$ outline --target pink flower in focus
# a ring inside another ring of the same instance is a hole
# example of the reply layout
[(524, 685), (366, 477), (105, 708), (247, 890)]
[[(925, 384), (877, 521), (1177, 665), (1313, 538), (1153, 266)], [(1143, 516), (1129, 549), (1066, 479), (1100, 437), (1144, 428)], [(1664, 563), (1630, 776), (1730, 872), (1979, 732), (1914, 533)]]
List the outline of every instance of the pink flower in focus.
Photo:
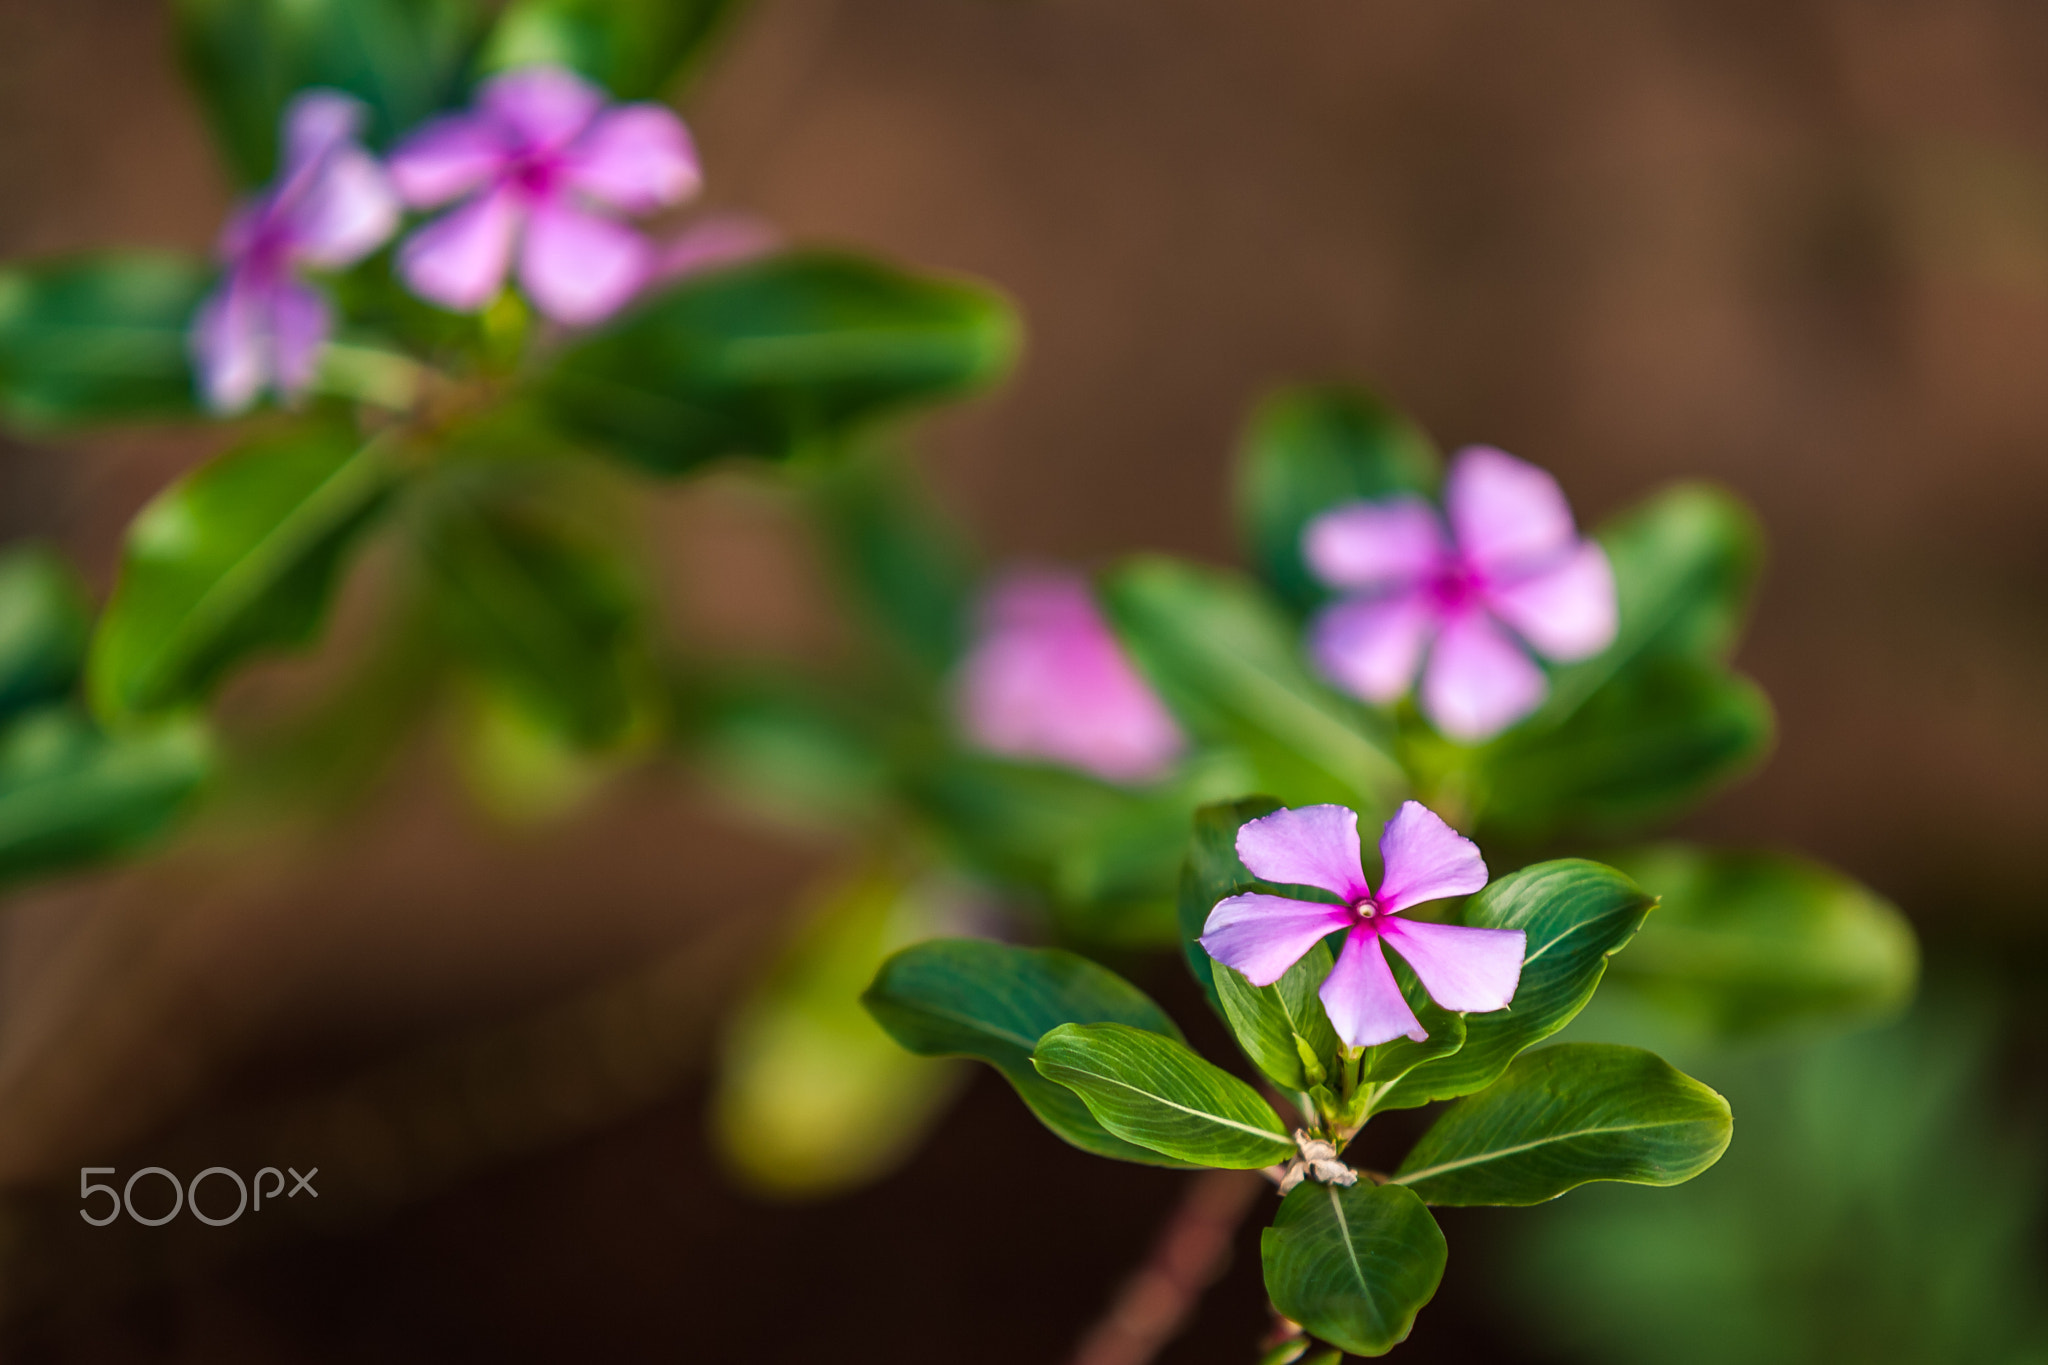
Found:
[(281, 173), (272, 186), (235, 209), (224, 228), (217, 248), (226, 268), (222, 285), (200, 305), (191, 333), (190, 346), (204, 400), (221, 415), (245, 411), (267, 387), (290, 399), (310, 385), (332, 322), (326, 300), (297, 276), (301, 268), (338, 269), (353, 264), (383, 244), (397, 227), (400, 203), (380, 165), (355, 141), (366, 112), (357, 101), (335, 91), (311, 90), (296, 96), (285, 113)]
[(390, 173), (407, 204), (424, 209), (461, 201), (453, 210), (416, 231), (401, 247), (398, 269), (414, 293), (455, 311), (477, 312), (494, 300), (512, 269), (515, 250), (519, 284), (543, 315), (566, 324), (589, 324), (608, 316), (638, 292), (654, 268), (654, 250), (640, 234), (615, 219), (677, 204), (702, 183), (694, 147), (682, 121), (665, 106), (645, 102), (610, 106), (604, 93), (565, 69), (542, 66), (511, 71), (485, 82), (473, 110), (434, 119), (405, 139), (389, 157)]
[(1059, 572), (1018, 570), (1000, 580), (983, 599), (978, 636), (960, 673), (958, 699), (963, 726), (973, 743), (996, 753), (1063, 764), (1115, 783), (1142, 783), (1165, 775), (1186, 745), (1178, 725), (1132, 665), (1102, 616), (1083, 576)]
[(1280, 810), (1241, 825), (1235, 844), (1242, 863), (1262, 881), (1318, 887), (1342, 898), (1341, 906), (1256, 893), (1228, 897), (1214, 906), (1199, 941), (1212, 958), (1241, 972), (1256, 987), (1274, 983), (1328, 933), (1350, 930), (1319, 995), (1338, 1036), (1351, 1047), (1373, 1046), (1404, 1035), (1419, 1042), (1428, 1037), (1399, 988), (1382, 950), (1382, 941), (1402, 956), (1436, 1004), (1455, 1011), (1484, 1012), (1506, 1008), (1517, 987), (1527, 940), (1522, 931), (1444, 925), (1399, 918), (1400, 912), (1424, 902), (1479, 891), (1489, 878), (1477, 848), (1424, 806), (1410, 800), (1388, 822), (1379, 841), (1385, 875), (1376, 894), (1363, 875), (1356, 812), (1334, 804)]
[(1323, 610), (1311, 625), (1310, 652), (1326, 677), (1364, 700), (1387, 704), (1405, 694), (1422, 672), (1421, 708), (1444, 734), (1467, 743), (1488, 739), (1534, 711), (1548, 692), (1548, 680), (1523, 646), (1559, 663), (1588, 658), (1606, 649), (1616, 634), (1617, 604), (1611, 566), (1598, 544), (1578, 537), (1567, 501), (1550, 474), (1495, 449), (1472, 446), (1455, 458), (1446, 481), (1444, 502), (1450, 530), (1432, 505), (1413, 494), (1338, 507), (1314, 519), (1304, 533), (1304, 555), (1312, 571), (1328, 586), (1356, 594)]

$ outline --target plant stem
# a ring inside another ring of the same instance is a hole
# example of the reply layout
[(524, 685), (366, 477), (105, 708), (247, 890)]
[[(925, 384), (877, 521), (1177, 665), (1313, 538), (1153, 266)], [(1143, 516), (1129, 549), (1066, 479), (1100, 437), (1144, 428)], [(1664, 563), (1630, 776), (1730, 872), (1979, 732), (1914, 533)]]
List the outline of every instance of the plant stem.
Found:
[(1257, 1171), (1209, 1170), (1196, 1175), (1160, 1233), (1146, 1259), (1120, 1289), (1108, 1311), (1086, 1333), (1072, 1358), (1072, 1365), (1147, 1365), (1187, 1322), (1204, 1291), (1223, 1270), (1234, 1233), (1265, 1183)]

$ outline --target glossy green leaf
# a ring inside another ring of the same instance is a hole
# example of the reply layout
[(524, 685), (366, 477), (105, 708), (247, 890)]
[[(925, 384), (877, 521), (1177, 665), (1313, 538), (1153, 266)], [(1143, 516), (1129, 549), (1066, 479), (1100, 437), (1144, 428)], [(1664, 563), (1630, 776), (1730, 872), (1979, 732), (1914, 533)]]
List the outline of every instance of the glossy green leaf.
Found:
[(460, 97), (465, 70), (481, 27), (482, 7), (471, 0), (175, 0), (178, 40), (190, 79), (232, 171), (245, 185), (267, 181), (276, 169), (281, 116), (292, 95), (312, 86), (339, 89), (364, 101), (371, 111), (370, 140), (380, 147)]
[(38, 543), (14, 546), (0, 554), (0, 719), (70, 692), (81, 670), (91, 629), (91, 606), (84, 583), (75, 569), (54, 550)]
[(1612, 857), (1612, 863), (1660, 898), (1660, 909), (1612, 970), (1612, 975), (1703, 1033), (1734, 1039), (1805, 1028), (1862, 1024), (1905, 1007), (1918, 977), (1918, 947), (1913, 931), (1897, 908), (1850, 878), (1809, 860), (1778, 854), (1713, 850), (1673, 843), (1631, 850)]
[(492, 71), (539, 64), (566, 66), (593, 80), (622, 100), (661, 97), (683, 76), (695, 70), (714, 39), (743, 5), (743, 0), (514, 0), (504, 8), (485, 44), (479, 65)]
[(186, 334), (213, 273), (211, 267), (190, 258), (166, 254), (125, 253), (88, 255), (27, 264), (0, 272), (0, 413), (8, 422), (28, 429), (61, 429), (102, 423), (192, 417), (199, 411)]
[(1104, 604), (1122, 640), (1175, 715), (1201, 740), (1234, 748), (1252, 763), (1258, 785), (1295, 805), (1327, 801), (1356, 806), (1364, 817), (1389, 809), (1406, 780), (1387, 747), (1391, 740), (1377, 716), (1330, 691), (1308, 675), (1295, 628), (1254, 584), (1236, 575), (1162, 558), (1138, 558), (1115, 571), (1103, 585)]
[(873, 1180), (907, 1159), (962, 1078), (962, 1065), (919, 1057), (900, 1047), (861, 1006), (861, 994), (889, 953), (939, 930), (947, 916), (943, 904), (894, 871), (876, 869), (835, 887), (803, 919), (771, 970), (735, 1009), (725, 1028), (720, 1071), (712, 1103), (713, 1125), (725, 1163), (753, 1187), (780, 1196), (818, 1197)]
[(56, 704), (22, 714), (0, 731), (0, 881), (8, 882), (115, 857), (141, 846), (167, 827), (208, 773), (211, 755), (204, 731), (195, 724), (181, 723), (108, 737), (69, 704)]
[(1041, 1076), (1031, 1065), (1032, 1052), (1044, 1034), (1066, 1023), (1118, 1022), (1176, 1040), (1181, 1036), (1171, 1020), (1134, 985), (1085, 958), (1057, 949), (1023, 949), (976, 939), (939, 939), (909, 947), (888, 958), (861, 999), (867, 1010), (900, 1045), (922, 1056), (968, 1056), (995, 1065), (1044, 1125), (1070, 1144), (1097, 1155), (1158, 1165), (1183, 1165), (1113, 1135), (1099, 1123), (1076, 1093)]
[(1328, 595), (1301, 559), (1303, 529), (1316, 515), (1348, 501), (1381, 499), (1403, 492), (1433, 494), (1440, 476), (1440, 459), (1431, 440), (1415, 424), (1370, 393), (1355, 388), (1331, 386), (1284, 390), (1265, 399), (1253, 417), (1238, 460), (1236, 500), (1242, 535), (1253, 563), (1284, 600), (1302, 610)]
[(651, 699), (643, 593), (632, 570), (597, 526), (585, 525), (545, 487), (488, 491), (477, 497), (438, 500), (421, 539), (446, 637), (462, 661), (574, 747), (593, 750), (615, 744), (633, 730)]
[(1568, 829), (1613, 832), (1673, 815), (1762, 762), (1775, 731), (1770, 703), (1759, 687), (1717, 663), (1671, 653), (1638, 659), (1553, 730), (1515, 730), (1485, 754), (1484, 830), (1533, 843)]
[(1228, 1024), (1245, 1053), (1274, 1084), (1288, 1091), (1304, 1092), (1329, 1080), (1342, 1045), (1316, 992), (1334, 965), (1331, 951), (1319, 942), (1277, 981), (1263, 988), (1252, 986), (1238, 970), (1216, 963), (1212, 976)]
[(956, 398), (990, 383), (1007, 368), (1016, 349), (1016, 321), (1003, 299), (979, 286), (911, 275), (853, 256), (807, 252), (778, 256), (684, 282), (568, 350), (541, 385), (545, 403), (563, 428), (655, 474), (675, 475), (722, 456), (776, 458), (841, 439), (858, 426), (909, 408)]
[(188, 705), (200, 700), (230, 666), (260, 651), (304, 645), (318, 632), (343, 556), (383, 505), (398, 476), (382, 445), (328, 427), (307, 427), (244, 445), (197, 468), (154, 498), (130, 527), (119, 579), (95, 635), (88, 666), (88, 690), (96, 711), (111, 722)]
[(1360, 1062), (1357, 1107), (1359, 1121), (1383, 1109), (1399, 1106), (1391, 1102), (1401, 1081), (1423, 1064), (1452, 1056), (1464, 1047), (1468, 1034), (1468, 1016), (1437, 1005), (1398, 954), (1388, 954), (1397, 982), (1427, 1037), (1419, 1041), (1403, 1036), (1366, 1049)]
[(1285, 1124), (1252, 1087), (1197, 1055), (1182, 1043), (1159, 1034), (1119, 1023), (1064, 1024), (1040, 1038), (1031, 1060), (1041, 1075), (1076, 1092), (1105, 1129), (1125, 1140), (1182, 1161), (1213, 1167), (1255, 1169), (1290, 1160), (1297, 1150)]
[(1181, 943), (1188, 966), (1214, 1009), (1221, 1015), (1224, 1009), (1214, 979), (1216, 965), (1197, 941), (1216, 903), (1262, 884), (1244, 867), (1236, 852), (1236, 834), (1244, 823), (1277, 810), (1281, 803), (1269, 797), (1259, 796), (1201, 807), (1194, 813), (1193, 836), (1182, 868), (1177, 905)]
[(847, 591), (863, 615), (879, 628), (891, 646), (931, 676), (949, 671), (965, 650), (980, 570), (962, 536), (930, 502), (904, 461), (877, 454), (851, 460), (820, 472), (813, 488), (813, 505)]
[(1497, 880), (1467, 901), (1460, 921), (1468, 926), (1524, 930), (1527, 936), (1525, 964), (1509, 1009), (1466, 1016), (1466, 1042), (1455, 1054), (1417, 1066), (1375, 1105), (1382, 1110), (1410, 1107), (1480, 1091), (1500, 1077), (1517, 1054), (1562, 1028), (1590, 999), (1611, 956), (1630, 942), (1654, 903), (1636, 884), (1611, 868), (1580, 859), (1565, 859), (1534, 865)]
[(1732, 1136), (1732, 1119), (1726, 1099), (1646, 1050), (1604, 1044), (1565, 1043), (1521, 1055), (1494, 1086), (1451, 1105), (1411, 1151), (1391, 1181), (1414, 1189), (1426, 1202), (1439, 1205), (1532, 1205), (1596, 1180), (1667, 1186), (1691, 1179), (1720, 1159)]
[(1407, 1338), (1417, 1314), (1435, 1294), (1447, 1262), (1447, 1247), (1441, 1231), (1421, 1200), (1409, 1189), (1362, 1180), (1349, 1187), (1303, 1182), (1286, 1196), (1272, 1225), (1260, 1235), (1266, 1290), (1275, 1310), (1315, 1336), (1358, 1356), (1380, 1356)]

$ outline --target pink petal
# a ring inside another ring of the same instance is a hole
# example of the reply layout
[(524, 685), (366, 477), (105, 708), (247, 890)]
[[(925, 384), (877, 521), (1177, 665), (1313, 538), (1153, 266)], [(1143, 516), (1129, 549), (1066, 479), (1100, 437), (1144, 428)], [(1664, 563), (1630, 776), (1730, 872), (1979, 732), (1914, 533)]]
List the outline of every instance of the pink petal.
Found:
[(1198, 940), (1212, 958), (1243, 973), (1255, 987), (1273, 984), (1323, 937), (1354, 922), (1346, 907), (1254, 893), (1231, 897), (1216, 903)]
[(1527, 940), (1523, 931), (1458, 926), (1391, 918), (1379, 922), (1380, 935), (1406, 960), (1435, 1002), (1447, 1009), (1470, 1012), (1486, 1012), (1507, 1007), (1517, 988)]
[(575, 190), (622, 213), (643, 213), (680, 202), (701, 186), (701, 171), (692, 141), (683, 121), (665, 106), (645, 102), (611, 109), (598, 116), (565, 154), (562, 170), (565, 182)]
[(406, 203), (416, 208), (434, 208), (477, 190), (508, 169), (514, 156), (503, 133), (491, 120), (471, 114), (452, 114), (432, 120), (403, 140), (391, 153), (386, 164), (391, 178)]
[(1367, 701), (1383, 704), (1396, 700), (1412, 687), (1424, 651), (1437, 626), (1438, 614), (1428, 596), (1417, 591), (1379, 599), (1352, 599), (1326, 607), (1310, 625), (1310, 654), (1323, 676), (1344, 690)]
[(1356, 813), (1348, 808), (1328, 804), (1278, 810), (1243, 824), (1234, 842), (1241, 861), (1256, 877), (1269, 882), (1313, 886), (1333, 893), (1352, 905), (1371, 894), (1363, 874)]
[(199, 307), (190, 336), (190, 349), (203, 398), (210, 410), (220, 415), (233, 415), (251, 407), (269, 380), (270, 356), (255, 292), (237, 271)]
[(1379, 502), (1354, 502), (1323, 513), (1308, 524), (1303, 536), (1303, 555), (1312, 571), (1329, 587), (1357, 590), (1392, 588), (1414, 582), (1430, 574), (1449, 550), (1437, 512), (1420, 497), (1405, 495)]
[(1434, 645), (1424, 673), (1421, 695), (1422, 708), (1439, 730), (1453, 739), (1472, 744), (1489, 738), (1531, 713), (1546, 695), (1548, 684), (1541, 670), (1483, 611), (1465, 611), (1444, 626)]
[(417, 230), (400, 248), (397, 268), (409, 287), (420, 296), (457, 312), (479, 312), (495, 298), (503, 285), (523, 213), (511, 190), (494, 189)]
[(1333, 969), (1318, 992), (1337, 1035), (1350, 1047), (1375, 1046), (1405, 1035), (1418, 1043), (1428, 1037), (1405, 999), (1380, 946), (1377, 934), (1362, 926), (1351, 931)]
[(535, 206), (529, 222), (520, 261), (520, 283), (541, 312), (556, 321), (573, 325), (586, 325), (600, 321), (628, 302), (641, 289), (652, 267), (652, 249), (640, 234), (618, 223), (552, 201)]
[(650, 283), (665, 283), (763, 255), (781, 245), (781, 236), (770, 224), (743, 214), (727, 213), (704, 217), (658, 247)]
[(314, 290), (295, 281), (281, 281), (271, 293), (269, 330), (275, 381), (281, 396), (294, 397), (310, 386), (316, 374), (319, 357), (332, 326), (327, 301)]
[(536, 151), (561, 150), (581, 133), (607, 101), (603, 92), (564, 67), (536, 66), (507, 72), (484, 83), (477, 104), (517, 136), (528, 149)]
[(1487, 885), (1488, 873), (1477, 846), (1417, 801), (1405, 801), (1385, 828), (1379, 843), (1384, 869), (1376, 906), (1389, 915), (1428, 901), (1475, 892)]
[(284, 178), (288, 180), (293, 172), (318, 160), (358, 137), (367, 111), (360, 101), (338, 91), (318, 88), (300, 92), (288, 105), (284, 118)]
[(380, 247), (397, 228), (401, 209), (394, 189), (379, 163), (360, 147), (343, 147), (333, 152), (314, 174), (289, 212), (297, 259), (321, 269), (337, 269), (352, 264)]
[(1591, 658), (1607, 648), (1616, 635), (1618, 610), (1615, 584), (1610, 562), (1600, 545), (1584, 540), (1565, 559), (1535, 574), (1488, 589), (1487, 602), (1496, 614), (1546, 657), (1562, 662)]
[(1565, 553), (1577, 539), (1572, 514), (1559, 486), (1547, 472), (1490, 447), (1469, 447), (1455, 458), (1445, 484), (1446, 509), (1460, 552), (1488, 576), (1522, 571)]
[(980, 631), (959, 674), (958, 697), (963, 729), (978, 746), (994, 752), (1061, 763), (1113, 782), (1138, 783), (1162, 777), (1186, 747), (1181, 729), (1131, 663), (1097, 607), (1086, 580), (1077, 574), (1025, 571), (1007, 574), (984, 598)]

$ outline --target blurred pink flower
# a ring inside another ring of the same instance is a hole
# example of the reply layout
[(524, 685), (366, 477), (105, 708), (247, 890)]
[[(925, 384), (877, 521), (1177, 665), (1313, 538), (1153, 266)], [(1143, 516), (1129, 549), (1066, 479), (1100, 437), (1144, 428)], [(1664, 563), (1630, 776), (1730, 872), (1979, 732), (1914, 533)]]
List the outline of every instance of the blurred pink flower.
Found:
[(1115, 783), (1142, 783), (1165, 775), (1186, 746), (1180, 728), (1129, 660), (1101, 614), (1084, 576), (1063, 572), (1024, 569), (1004, 576), (983, 598), (978, 635), (959, 675), (958, 704), (964, 729), (974, 743), (996, 753), (1063, 764)]
[(601, 320), (634, 297), (655, 269), (654, 250), (644, 237), (616, 219), (677, 204), (697, 190), (702, 177), (692, 142), (683, 122), (666, 107), (648, 102), (610, 106), (603, 92), (563, 68), (541, 66), (514, 70), (486, 81), (472, 110), (435, 119), (408, 136), (390, 155), (389, 169), (401, 195), (414, 208), (432, 208), (460, 200), (457, 208), (417, 230), (401, 247), (398, 270), (416, 294), (456, 311), (480, 311), (496, 297), (512, 269), (516, 249), (518, 282), (541, 313), (558, 322), (584, 325)]
[(1316, 887), (1342, 898), (1342, 905), (1251, 892), (1217, 902), (1199, 941), (1213, 959), (1242, 972), (1255, 987), (1273, 984), (1323, 937), (1343, 929), (1350, 932), (1318, 994), (1339, 1037), (1351, 1047), (1374, 1046), (1404, 1035), (1418, 1042), (1428, 1037), (1405, 999), (1381, 948), (1382, 940), (1408, 963), (1433, 1001), (1449, 1010), (1487, 1012), (1507, 1007), (1517, 988), (1527, 942), (1524, 932), (1438, 924), (1399, 918), (1400, 912), (1424, 902), (1479, 891), (1489, 880), (1478, 848), (1418, 802), (1407, 801), (1385, 827), (1380, 842), (1384, 873), (1376, 894), (1363, 874), (1356, 812), (1334, 804), (1280, 810), (1241, 825), (1235, 844), (1241, 860), (1254, 875), (1268, 882)]
[(1369, 702), (1388, 703), (1405, 694), (1422, 672), (1421, 708), (1444, 734), (1467, 743), (1487, 739), (1530, 714), (1547, 694), (1548, 680), (1523, 646), (1561, 663), (1592, 657), (1613, 642), (1618, 616), (1610, 562), (1598, 544), (1578, 537), (1568, 504), (1554, 479), (1543, 470), (1488, 447), (1471, 447), (1455, 458), (1444, 486), (1449, 535), (1435, 507), (1413, 494), (1338, 507), (1314, 519), (1304, 531), (1304, 557), (1326, 585), (1356, 594), (1319, 612), (1310, 629), (1310, 650), (1320, 670), (1335, 683)]
[(339, 269), (360, 260), (388, 240), (398, 223), (401, 206), (381, 166), (355, 141), (366, 112), (356, 100), (332, 90), (307, 90), (293, 99), (283, 119), (282, 171), (271, 187), (239, 206), (226, 223), (217, 248), (226, 268), (222, 284), (200, 305), (189, 342), (204, 401), (216, 412), (229, 415), (247, 409), (267, 387), (289, 399), (310, 385), (332, 321), (325, 298), (298, 278), (300, 268)]
[(771, 224), (743, 213), (721, 212), (702, 217), (656, 247), (654, 263), (647, 284), (651, 288), (762, 256), (782, 246), (782, 236)]

